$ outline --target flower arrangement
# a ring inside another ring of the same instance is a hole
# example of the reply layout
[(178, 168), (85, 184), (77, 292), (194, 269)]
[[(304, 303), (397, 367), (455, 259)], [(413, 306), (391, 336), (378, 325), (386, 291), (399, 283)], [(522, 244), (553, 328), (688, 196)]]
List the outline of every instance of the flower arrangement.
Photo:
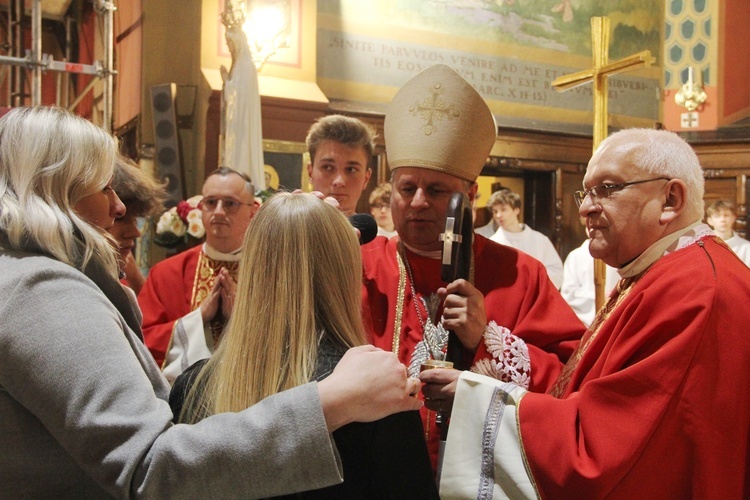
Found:
[(202, 220), (202, 214), (199, 206), (202, 196), (198, 195), (181, 201), (175, 206), (163, 213), (157, 222), (154, 241), (159, 246), (170, 248), (174, 248), (183, 244), (190, 246), (197, 244), (200, 239), (205, 235), (205, 229)]

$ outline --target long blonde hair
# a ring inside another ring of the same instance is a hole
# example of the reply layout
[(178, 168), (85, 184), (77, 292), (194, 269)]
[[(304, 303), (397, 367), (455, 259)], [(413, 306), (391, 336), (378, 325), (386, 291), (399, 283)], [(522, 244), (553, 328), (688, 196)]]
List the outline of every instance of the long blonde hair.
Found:
[(117, 276), (117, 264), (115, 250), (103, 232), (84, 221), (74, 211), (75, 205), (83, 198), (105, 187), (112, 177), (118, 147), (113, 137), (98, 126), (61, 108), (47, 107), (24, 108), (20, 107), (11, 110), (0, 119), (0, 229), (6, 233), (12, 248), (41, 251), (59, 260), (82, 270), (91, 259), (98, 260), (113, 277)]
[(186, 400), (181, 420), (194, 422), (214, 413), (242, 410), (268, 396), (310, 381), (315, 372), (321, 335), (343, 349), (365, 343), (361, 314), (362, 265), (358, 242), (352, 226), (337, 209), (309, 194), (278, 193), (263, 204), (248, 227), (244, 241), (234, 310), (219, 347), (196, 380)]

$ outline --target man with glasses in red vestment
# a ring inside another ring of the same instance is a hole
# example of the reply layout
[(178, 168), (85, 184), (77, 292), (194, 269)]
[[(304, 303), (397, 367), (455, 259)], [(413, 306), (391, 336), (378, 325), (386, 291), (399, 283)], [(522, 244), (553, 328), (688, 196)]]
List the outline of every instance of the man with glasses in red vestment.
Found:
[(633, 129), (619, 131), (603, 141), (589, 162), (581, 190), (574, 194), (581, 216), (586, 218), (591, 255), (618, 269), (621, 278), (548, 393), (533, 393), (514, 383), (503, 383), (480, 375), (438, 370), (422, 373), (425, 397), (438, 394), (452, 402), (451, 430), (447, 441), (440, 493), (442, 498), (655, 498), (748, 498), (750, 494), (748, 451), (750, 444), (750, 385), (750, 338), (747, 332), (750, 315), (746, 303), (750, 293), (750, 270), (702, 220), (704, 179), (697, 155), (681, 137), (665, 130)]
[(254, 196), (254, 188), (248, 176), (231, 168), (221, 167), (207, 176), (202, 189), (202, 219), (206, 232), (206, 239), (204, 243), (158, 263), (150, 271), (143, 288), (138, 296), (138, 301), (143, 313), (143, 330), (145, 342), (170, 383), (194, 362), (210, 356), (217, 345), (232, 309), (238, 269), (239, 255), (246, 230), (259, 205)]

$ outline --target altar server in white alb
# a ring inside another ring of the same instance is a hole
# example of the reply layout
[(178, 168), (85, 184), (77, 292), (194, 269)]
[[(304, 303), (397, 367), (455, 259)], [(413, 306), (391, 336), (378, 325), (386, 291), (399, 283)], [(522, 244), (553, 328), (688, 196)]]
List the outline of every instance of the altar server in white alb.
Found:
[(530, 255), (544, 264), (548, 274), (557, 289), (561, 288), (563, 276), (563, 263), (552, 242), (543, 234), (520, 222), (521, 196), (507, 189), (502, 189), (492, 194), (487, 205), (492, 211), (493, 219), (499, 227), (491, 239), (499, 243), (511, 246)]
[(734, 205), (730, 202), (723, 200), (716, 200), (706, 210), (706, 221), (714, 230), (740, 258), (746, 265), (750, 266), (750, 242), (738, 234), (734, 232), (734, 227), (737, 217)]

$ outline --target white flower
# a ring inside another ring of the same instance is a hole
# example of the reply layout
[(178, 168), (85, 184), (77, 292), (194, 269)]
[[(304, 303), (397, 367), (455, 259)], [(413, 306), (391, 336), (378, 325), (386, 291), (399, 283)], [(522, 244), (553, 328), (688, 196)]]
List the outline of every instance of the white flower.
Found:
[(196, 208), (191, 210), (190, 210), (187, 215), (187, 222), (190, 223), (195, 221), (199, 221), (202, 225), (202, 213), (200, 209)]
[(202, 213), (200, 209), (196, 208), (187, 213), (187, 222), (188, 228), (187, 230), (188, 234), (196, 238), (202, 238), (205, 234), (205, 230), (202, 219)]
[(202, 196), (199, 195), (180, 202), (175, 206), (163, 213), (160, 217), (156, 225), (156, 235), (155, 242), (159, 245), (169, 247), (173, 247), (177, 245), (181, 242), (186, 243), (190, 243), (187, 237), (198, 240), (205, 236), (205, 230), (202, 220), (202, 212), (199, 206)]
[(205, 234), (205, 229), (201, 219), (197, 219), (199, 220), (190, 221), (187, 231), (190, 235), (196, 238), (202, 238)]
[(197, 209), (198, 205), (202, 199), (202, 195), (196, 195), (186, 200), (186, 202), (192, 207)]
[(156, 231), (157, 234), (162, 234), (169, 231), (174, 219), (178, 218), (176, 212), (176, 208), (172, 208), (162, 214), (157, 224)]
[(179, 237), (183, 236), (186, 232), (187, 228), (184, 222), (178, 217), (174, 217), (170, 226), (169, 231), (173, 233)]

